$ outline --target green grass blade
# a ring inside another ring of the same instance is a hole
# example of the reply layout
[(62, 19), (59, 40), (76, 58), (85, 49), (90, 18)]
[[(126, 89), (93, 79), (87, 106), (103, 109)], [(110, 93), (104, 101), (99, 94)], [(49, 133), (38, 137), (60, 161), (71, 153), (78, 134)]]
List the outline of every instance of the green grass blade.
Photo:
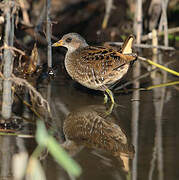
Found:
[(164, 87), (175, 85), (179, 84), (179, 81), (175, 81), (173, 82), (165, 83), (156, 85), (150, 86), (146, 88), (143, 89), (147, 90), (150, 90), (155, 88)]
[(60, 165), (67, 171), (72, 175), (77, 176), (79, 176), (81, 173), (81, 167), (72, 159), (60, 145), (52, 136), (49, 136), (47, 144), (47, 147), (49, 151), (51, 154)]
[(67, 172), (73, 176), (79, 176), (81, 173), (81, 168), (68, 154), (60, 145), (53, 136), (52, 136), (48, 134), (46, 129), (45, 126), (42, 121), (38, 121), (37, 124), (37, 128), (36, 139), (40, 146), (44, 146), (48, 149), (50, 153), (54, 158)]
[(143, 61), (148, 62), (148, 63), (157, 67), (172, 74), (178, 76), (179, 76), (179, 72), (175, 71), (164, 66), (154, 62), (152, 60), (148, 59), (138, 56), (138, 60), (139, 59)]
[(147, 60), (148, 63), (153, 65), (168, 72), (177, 76), (179, 76), (179, 73), (175, 71), (164, 66), (154, 62), (148, 59)]

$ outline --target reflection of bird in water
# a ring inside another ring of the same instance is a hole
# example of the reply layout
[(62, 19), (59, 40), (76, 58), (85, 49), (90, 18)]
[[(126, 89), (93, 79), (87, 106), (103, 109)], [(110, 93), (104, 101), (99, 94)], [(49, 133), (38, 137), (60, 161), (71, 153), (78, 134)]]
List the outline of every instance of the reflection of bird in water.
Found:
[[(65, 59), (65, 66), (70, 76), (82, 85), (87, 87), (91, 89), (100, 90), (105, 92), (111, 97), (111, 102), (114, 103), (114, 99), (111, 90), (109, 90), (109, 86), (120, 80), (127, 72), (130, 66), (130, 62), (137, 60), (137, 55), (132, 52), (132, 43), (134, 39), (132, 35), (128, 37), (123, 46), (121, 51), (119, 52), (111, 48), (107, 47), (97, 47), (89, 46), (86, 42), (79, 34), (75, 33), (70, 33), (63, 36), (61, 40), (53, 44), (53, 46), (65, 46), (68, 50)], [(107, 95), (106, 98), (107, 101)]]
[[(105, 106), (99, 105), (92, 105), (80, 109), (70, 113), (67, 117), (64, 122), (64, 128), (63, 126), (65, 136), (68, 142), (72, 141), (74, 143), (72, 144), (80, 145), (84, 145), (91, 148), (97, 148), (102, 149), (112, 154), (113, 156), (118, 157), (121, 159), (128, 159), (133, 157), (134, 153), (134, 149), (132, 145), (129, 145), (128, 141), (126, 136), (122, 130), (118, 125), (113, 122), (110, 122), (115, 120), (113, 116), (112, 115), (108, 116), (107, 117), (105, 112), (106, 110)], [(125, 161), (124, 163), (123, 161), (124, 165), (125, 167)]]

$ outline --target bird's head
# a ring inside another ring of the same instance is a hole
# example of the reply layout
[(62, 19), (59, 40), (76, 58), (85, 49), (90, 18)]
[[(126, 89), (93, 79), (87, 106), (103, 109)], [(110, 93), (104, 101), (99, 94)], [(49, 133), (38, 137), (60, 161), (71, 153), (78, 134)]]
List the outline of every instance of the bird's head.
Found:
[(64, 35), (61, 39), (52, 45), (53, 47), (62, 46), (67, 48), (69, 52), (72, 52), (78, 49), (79, 48), (88, 46), (88, 45), (83, 37), (82, 38), (79, 34), (75, 33), (69, 33), (65, 35)]

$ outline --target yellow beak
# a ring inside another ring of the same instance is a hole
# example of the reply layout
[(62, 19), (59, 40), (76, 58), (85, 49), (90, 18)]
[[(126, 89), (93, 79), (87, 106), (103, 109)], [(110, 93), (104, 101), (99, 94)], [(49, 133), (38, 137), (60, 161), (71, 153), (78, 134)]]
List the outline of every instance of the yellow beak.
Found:
[(54, 47), (63, 46), (63, 41), (61, 40), (60, 40), (55, 43), (51, 45)]

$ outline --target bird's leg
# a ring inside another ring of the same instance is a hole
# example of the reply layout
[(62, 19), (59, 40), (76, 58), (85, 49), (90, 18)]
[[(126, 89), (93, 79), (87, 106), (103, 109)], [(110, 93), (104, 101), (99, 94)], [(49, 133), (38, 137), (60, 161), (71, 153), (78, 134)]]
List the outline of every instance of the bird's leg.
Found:
[[(114, 97), (112, 91), (109, 89), (107, 87), (105, 91), (107, 94), (104, 94), (105, 95), (104, 102), (107, 103), (107, 100), (108, 100), (108, 96), (110, 97), (111, 100), (111, 104), (109, 108), (106, 112), (107, 115), (111, 114), (115, 104)], [(107, 96), (108, 93), (108, 96)]]
[(112, 91), (106, 86), (101, 87), (103, 88), (104, 94), (104, 104), (106, 104), (108, 100), (108, 96), (109, 96), (111, 100), (111, 104), (109, 108), (106, 113), (107, 115), (111, 114), (112, 111), (115, 104), (114, 97)]
[(114, 106), (114, 102), (113, 104), (112, 102), (110, 106), (108, 110), (107, 108), (106, 114), (107, 116), (111, 114), (113, 110)]
[(111, 90), (107, 88), (105, 91), (109, 96), (111, 100), (112, 104), (114, 104), (115, 103), (113, 94)]
[(125, 107), (115, 103), (114, 97), (112, 91), (108, 88), (106, 88), (104, 94), (105, 98), (104, 96), (104, 103), (106, 104), (108, 100), (108, 96), (109, 96), (111, 100), (111, 104), (107, 110), (106, 113), (106, 115), (108, 115), (112, 113), (114, 106), (116, 106)]

